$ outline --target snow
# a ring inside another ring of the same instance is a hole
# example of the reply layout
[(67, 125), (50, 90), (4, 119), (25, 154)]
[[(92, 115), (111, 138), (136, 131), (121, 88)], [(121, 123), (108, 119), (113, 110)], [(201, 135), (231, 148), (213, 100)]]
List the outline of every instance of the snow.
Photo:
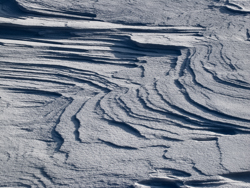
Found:
[(0, 177), (0, 187), (124, 187), (149, 188), (172, 187), (190, 188), (195, 187), (243, 188), (250, 187), (250, 149), (250, 66), (249, 2), (242, 0), (180, 0), (176, 1), (154, 0), (119, 0), (115, 1), (105, 0), (64, 0), (58, 1), (38, 0), (2, 0), (0, 4), (0, 157), (1, 168)]

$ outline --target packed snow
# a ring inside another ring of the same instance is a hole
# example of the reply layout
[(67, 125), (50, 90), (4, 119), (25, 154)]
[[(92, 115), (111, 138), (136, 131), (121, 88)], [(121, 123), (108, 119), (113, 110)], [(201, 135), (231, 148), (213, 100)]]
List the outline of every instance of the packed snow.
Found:
[(48, 187), (125, 188), (129, 187), (140, 188), (189, 188), (202, 187), (241, 188), (250, 187), (250, 25), (250, 2), (245, 0), (87, 0), (0, 0), (0, 160), (1, 164), (0, 179), (0, 187)]

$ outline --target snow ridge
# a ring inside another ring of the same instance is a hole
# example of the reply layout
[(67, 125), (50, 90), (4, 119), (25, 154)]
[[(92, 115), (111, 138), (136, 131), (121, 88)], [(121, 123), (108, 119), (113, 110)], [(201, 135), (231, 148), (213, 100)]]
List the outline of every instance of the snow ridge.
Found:
[(234, 1), (204, 1), (196, 0), (188, 3), (184, 1), (167, 3), (163, 1), (156, 0), (154, 4), (149, 1), (66, 1), (2, 0), (0, 5), (0, 108), (1, 136), (0, 159), (2, 166), (0, 178), (0, 187), (135, 187), (140, 188), (157, 187), (250, 187), (248, 178), (250, 170), (249, 149), (250, 118), (249, 35), (249, 18), (248, 3), (242, 0)]

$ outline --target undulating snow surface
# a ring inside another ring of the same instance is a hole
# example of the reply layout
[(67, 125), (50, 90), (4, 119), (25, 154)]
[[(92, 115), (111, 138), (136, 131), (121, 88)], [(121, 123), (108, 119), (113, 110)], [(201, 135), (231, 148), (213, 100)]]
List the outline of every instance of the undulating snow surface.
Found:
[(239, 188), (250, 187), (250, 25), (250, 5), (249, 0), (84, 0), (0, 0), (0, 159), (1, 163), (0, 178), (0, 187), (95, 187), (178, 188), (208, 187), (231, 188)]

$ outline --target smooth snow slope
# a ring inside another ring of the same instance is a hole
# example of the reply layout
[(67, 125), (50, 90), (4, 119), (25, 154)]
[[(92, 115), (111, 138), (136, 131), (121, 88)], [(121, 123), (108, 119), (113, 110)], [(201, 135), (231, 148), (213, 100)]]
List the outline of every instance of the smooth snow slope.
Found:
[(245, 0), (80, 0), (0, 0), (0, 159), (1, 163), (0, 180), (0, 187), (95, 187), (180, 188), (206, 187), (237, 188), (250, 187), (250, 15), (250, 3)]

